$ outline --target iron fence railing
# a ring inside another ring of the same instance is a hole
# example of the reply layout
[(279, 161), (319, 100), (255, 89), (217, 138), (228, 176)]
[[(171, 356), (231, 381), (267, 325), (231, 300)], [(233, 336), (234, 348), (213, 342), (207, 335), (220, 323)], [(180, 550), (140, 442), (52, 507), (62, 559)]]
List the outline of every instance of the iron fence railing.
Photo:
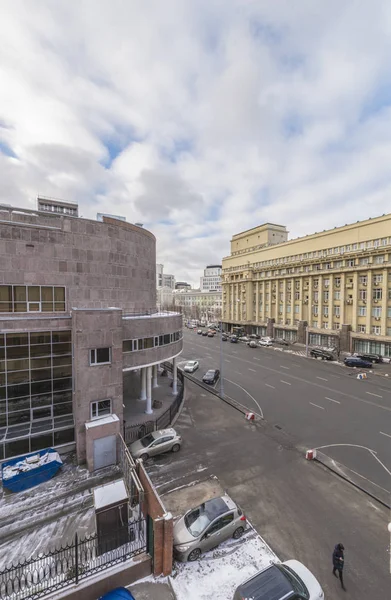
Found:
[[(140, 423), (124, 426), (124, 439), (126, 444), (128, 445), (135, 441), (156, 430), (170, 426), (180, 407), (183, 399), (184, 387), (184, 380), (183, 373), (178, 370), (177, 373), (179, 384), (179, 390), (173, 402), (167, 410), (161, 415), (155, 419)], [(172, 365), (169, 363), (163, 363), (163, 367), (168, 371), (172, 372)]]
[(147, 530), (145, 518), (128, 522), (128, 526), (108, 536), (100, 536), (96, 534), (80, 539), (77, 533), (72, 543), (55, 550), (36, 556), (0, 571), (0, 600), (35, 600), (41, 598), (49, 593), (59, 590), (71, 584), (76, 584), (80, 581), (100, 571), (127, 560), (146, 551), (147, 547)]

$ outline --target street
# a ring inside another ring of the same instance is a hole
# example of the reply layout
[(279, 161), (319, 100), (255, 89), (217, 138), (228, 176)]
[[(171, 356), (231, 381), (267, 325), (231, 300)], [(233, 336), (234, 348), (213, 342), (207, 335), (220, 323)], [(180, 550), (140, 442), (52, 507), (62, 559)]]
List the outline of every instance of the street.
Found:
[[(374, 483), (389, 500), (391, 490), (391, 426), (391, 378), (369, 373), (366, 380), (357, 380), (357, 371), (338, 364), (307, 358), (272, 348), (250, 348), (242, 343), (233, 344), (229, 342), (222, 342), (224, 390), (226, 395), (235, 399), (250, 410), (263, 415), (268, 424), (278, 427), (291, 436), (296, 447), (302, 450), (334, 445), (323, 450), (327, 455), (346, 466), (361, 477)], [(199, 360), (201, 366), (193, 375), (200, 379), (208, 368), (220, 368), (220, 339), (200, 336), (195, 331), (184, 330), (184, 349), (181, 359), (181, 366), (188, 360)], [(379, 461), (374, 458), (366, 448), (374, 450)], [(219, 381), (215, 387), (219, 389)]]
[[(178, 454), (167, 453), (146, 462), (147, 470), (164, 503), (170, 496), (188, 489), (188, 508), (198, 501), (191, 496), (195, 483), (217, 478), (223, 488), (242, 508), (259, 533), (282, 560), (295, 558), (307, 565), (319, 580), (328, 599), (333, 600), (348, 597), (358, 600), (382, 600), (389, 597), (390, 584), (387, 522), (390, 512), (317, 463), (306, 461), (301, 451), (297, 450), (295, 440), (284, 430), (279, 430), (264, 421), (253, 423), (245, 420), (244, 416), (216, 397), (188, 382), (184, 407), (175, 425), (183, 440), (182, 448)], [(334, 545), (343, 541), (346, 551), (345, 581), (348, 594), (342, 591), (337, 580), (333, 577), (331, 557)]]

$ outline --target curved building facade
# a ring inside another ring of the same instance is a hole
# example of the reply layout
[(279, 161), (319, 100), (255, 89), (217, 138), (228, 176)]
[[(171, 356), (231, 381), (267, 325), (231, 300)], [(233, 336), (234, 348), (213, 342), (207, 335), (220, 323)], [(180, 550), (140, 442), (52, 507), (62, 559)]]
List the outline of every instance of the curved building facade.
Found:
[(173, 359), (175, 380), (175, 359), (182, 350), (182, 317), (176, 313), (161, 314), (156, 312), (156, 241), (154, 235), (143, 228), (106, 216), (99, 222), (64, 215), (27, 211), (0, 205), (0, 460), (48, 447), (75, 443), (80, 463), (86, 459), (89, 430), (94, 431), (102, 419), (115, 424), (118, 431), (122, 430), (124, 400), (123, 393), (123, 371), (134, 370), (141, 381), (141, 388), (146, 412), (152, 412), (151, 381), (160, 362)]

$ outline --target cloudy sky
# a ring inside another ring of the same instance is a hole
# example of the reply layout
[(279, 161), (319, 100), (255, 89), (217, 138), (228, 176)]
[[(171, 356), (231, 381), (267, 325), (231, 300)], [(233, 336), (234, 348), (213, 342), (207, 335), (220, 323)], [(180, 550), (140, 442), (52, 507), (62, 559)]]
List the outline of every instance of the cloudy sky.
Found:
[(141, 222), (157, 236), (157, 260), (179, 279), (197, 283), (205, 264), (219, 262), (228, 252), (231, 235), (266, 221), (287, 225), (291, 238), (391, 211), (391, 2), (387, 0), (253, 0), (49, 0), (8, 0), (0, 4), (0, 202), (34, 209), (37, 193), (79, 202), (82, 216), (95, 219), (97, 211), (123, 215), (131, 222)]

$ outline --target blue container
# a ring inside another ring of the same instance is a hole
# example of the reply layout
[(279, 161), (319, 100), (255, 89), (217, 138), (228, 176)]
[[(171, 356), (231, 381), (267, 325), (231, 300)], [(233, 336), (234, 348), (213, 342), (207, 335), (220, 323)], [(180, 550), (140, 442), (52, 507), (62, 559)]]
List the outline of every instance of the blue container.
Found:
[(135, 600), (134, 596), (127, 589), (123, 587), (119, 587), (109, 592), (100, 598), (100, 600)]
[[(63, 464), (56, 450), (49, 448), (6, 461), (2, 465), (2, 478), (3, 488), (7, 489), (13, 492), (18, 492), (26, 490), (50, 479), (56, 474)], [(49, 455), (50, 460), (39, 466), (31, 468), (27, 471), (20, 471), (8, 478), (4, 478), (4, 472), (7, 467), (27, 464), (26, 459), (38, 455), (41, 459), (45, 454)]]

